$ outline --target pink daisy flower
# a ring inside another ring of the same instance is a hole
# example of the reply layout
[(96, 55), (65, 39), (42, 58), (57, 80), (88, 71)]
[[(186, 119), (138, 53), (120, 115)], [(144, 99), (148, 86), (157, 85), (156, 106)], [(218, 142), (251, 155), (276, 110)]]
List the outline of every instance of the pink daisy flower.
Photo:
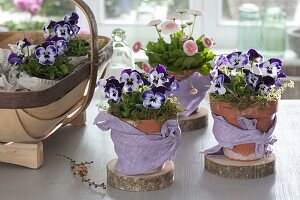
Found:
[(191, 56), (195, 55), (198, 51), (198, 47), (195, 41), (191, 40), (188, 40), (184, 42), (183, 49), (186, 55)]
[(192, 9), (187, 11), (189, 12), (188, 13), (194, 16), (201, 16), (205, 14), (203, 12), (199, 10)]
[(180, 26), (176, 23), (172, 21), (166, 21), (161, 25), (161, 29), (163, 33), (168, 34), (172, 34), (177, 32), (180, 31)]
[(133, 48), (133, 52), (137, 53), (138, 52), (139, 52), (142, 46), (142, 43), (139, 41), (138, 41), (134, 43)]
[(204, 37), (202, 40), (203, 45), (207, 48), (211, 48), (213, 45), (213, 40), (212, 39), (208, 37)]
[(184, 41), (183, 42), (188, 40), (189, 38), (189, 36), (188, 35), (184, 35), (180, 37), (180, 41)]
[(160, 24), (161, 22), (162, 24), (162, 20), (160, 19), (156, 19), (158, 20), (153, 20), (148, 23), (148, 26), (156, 26)]
[(148, 73), (152, 70), (152, 66), (151, 68), (150, 64), (143, 62), (142, 67), (143, 70), (147, 73)]

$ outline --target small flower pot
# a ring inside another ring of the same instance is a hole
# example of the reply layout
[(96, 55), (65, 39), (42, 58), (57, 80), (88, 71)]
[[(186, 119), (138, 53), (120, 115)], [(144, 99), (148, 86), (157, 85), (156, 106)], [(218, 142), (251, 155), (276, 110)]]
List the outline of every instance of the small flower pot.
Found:
[[(246, 109), (242, 111), (240, 111), (232, 107), (229, 103), (225, 102), (218, 102), (211, 100), (211, 109), (214, 114), (221, 116), (230, 124), (239, 128), (240, 128), (238, 121), (237, 122), (238, 117), (242, 116), (248, 119), (256, 119), (257, 121), (256, 128), (263, 132), (267, 132), (271, 127), (274, 121), (275, 115), (278, 110), (278, 101), (268, 102), (265, 108), (261, 108), (257, 105)], [(224, 148), (224, 155), (231, 159), (238, 160), (255, 160), (259, 159), (255, 154), (255, 143), (249, 143), (247, 144), (242, 144), (234, 146), (233, 149)]]
[(43, 79), (42, 78), (32, 77), (25, 73), (21, 72), (18, 79), (17, 78), (17, 83), (23, 87), (31, 91), (41, 91), (49, 88), (56, 84), (59, 81), (55, 80)]
[(70, 61), (70, 65), (71, 63), (72, 65), (77, 66), (81, 63), (88, 58), (88, 55), (83, 55), (85, 56), (73, 57), (69, 57)]
[(152, 119), (150, 120), (139, 120), (136, 122), (129, 120), (125, 120), (125, 121), (133, 126), (140, 131), (150, 135), (159, 135), (161, 130), (161, 128), (164, 122), (163, 122), (156, 120)]

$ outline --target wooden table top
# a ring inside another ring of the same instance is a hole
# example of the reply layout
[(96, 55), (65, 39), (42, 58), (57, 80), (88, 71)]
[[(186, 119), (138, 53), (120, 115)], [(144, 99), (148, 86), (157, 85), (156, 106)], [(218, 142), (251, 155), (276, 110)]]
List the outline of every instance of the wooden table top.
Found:
[[(54, 199), (59, 200), (84, 200), (103, 199), (127, 200), (131, 199), (142, 200), (156, 199), (161, 200), (169, 199), (176, 200), (192, 200), (196, 199), (215, 200), (251, 199), (256, 200), (262, 199), (266, 200), (273, 199), (300, 200), (300, 158), (298, 145), (300, 141), (300, 100), (282, 100), (279, 105), (278, 122), (275, 131), (279, 141), (274, 145), (274, 152), (277, 156), (276, 173), (268, 177), (254, 180), (239, 180), (222, 178), (211, 174), (204, 169), (204, 156), (199, 151), (217, 144), (211, 132), (212, 126), (212, 120), (210, 115), (208, 127), (195, 131), (182, 133), (182, 142), (175, 160), (175, 181), (173, 185), (165, 189), (158, 191), (137, 193), (120, 191), (109, 186), (106, 190), (98, 189), (91, 189), (72, 174), (69, 161), (55, 155), (64, 153), (77, 161), (94, 161), (93, 165), (89, 167), (89, 177), (98, 182), (106, 182), (106, 164), (111, 160), (116, 158), (109, 132), (102, 132), (92, 123), (98, 112), (95, 106), (98, 102), (94, 99), (88, 109), (86, 126), (78, 128), (71, 126), (67, 126), (60, 129), (53, 135), (44, 141), (44, 165), (38, 170), (33, 170), (8, 164), (0, 163), (0, 199), (11, 200), (50, 200)], [(208, 106), (206, 101), (203, 106)]]

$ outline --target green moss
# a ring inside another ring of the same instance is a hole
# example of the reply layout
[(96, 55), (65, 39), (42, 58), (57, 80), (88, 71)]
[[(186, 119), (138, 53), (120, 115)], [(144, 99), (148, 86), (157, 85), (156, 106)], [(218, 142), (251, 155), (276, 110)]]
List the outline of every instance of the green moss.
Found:
[(177, 114), (183, 110), (180, 108), (178, 100), (174, 97), (168, 98), (166, 102), (163, 103), (159, 109), (155, 109), (145, 108), (143, 105), (143, 101), (141, 97), (143, 89), (130, 93), (123, 93), (122, 97), (122, 101), (118, 103), (113, 103), (110, 99), (108, 102), (109, 106), (107, 112), (119, 118), (124, 118), (129, 119), (134, 121), (152, 119), (156, 119), (160, 121), (165, 121), (171, 119), (177, 119)]

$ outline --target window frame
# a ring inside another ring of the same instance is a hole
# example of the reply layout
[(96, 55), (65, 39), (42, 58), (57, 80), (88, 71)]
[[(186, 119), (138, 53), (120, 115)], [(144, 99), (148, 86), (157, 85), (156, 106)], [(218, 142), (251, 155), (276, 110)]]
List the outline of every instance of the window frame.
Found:
[[(223, 20), (222, 7), (223, 0), (189, 0), (189, 4), (190, 8), (202, 10), (205, 12), (205, 16), (197, 19), (196, 24), (195, 35), (198, 36), (204, 34), (213, 38), (217, 49), (233, 49), (237, 47), (237, 37), (238, 31), (237, 27), (238, 23), (237, 21), (233, 21)], [(90, 6), (94, 13), (97, 21), (99, 35), (103, 35), (110, 36), (113, 29), (118, 27), (124, 29), (127, 35), (126, 40), (129, 44), (133, 44), (137, 40), (144, 41), (144, 42), (157, 39), (155, 30), (142, 23), (125, 23), (125, 24), (115, 20), (104, 20), (105, 10), (104, 0), (94, 1), (96, 0), (85, 0), (88, 5)], [(78, 14), (82, 16), (80, 25), (84, 28), (88, 27), (86, 22), (82, 22), (83, 14)], [(287, 28), (294, 27), (298, 24), (297, 23), (289, 22), (287, 24)], [(229, 36), (225, 40), (223, 36)]]

